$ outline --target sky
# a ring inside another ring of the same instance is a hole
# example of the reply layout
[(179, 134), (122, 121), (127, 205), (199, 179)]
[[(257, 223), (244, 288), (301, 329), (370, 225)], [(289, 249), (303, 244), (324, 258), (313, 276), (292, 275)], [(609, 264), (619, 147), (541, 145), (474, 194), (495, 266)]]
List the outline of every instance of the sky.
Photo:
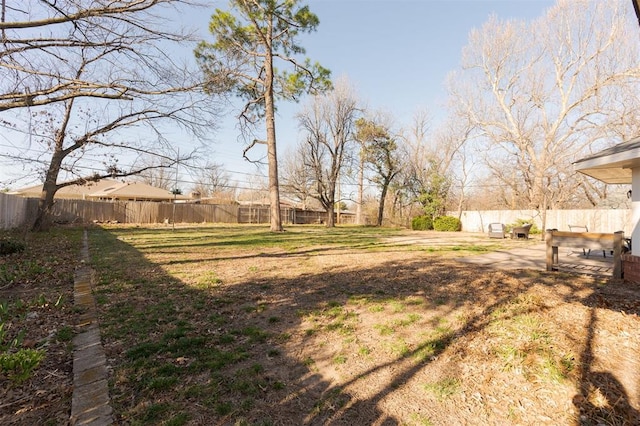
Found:
[[(535, 19), (556, 3), (550, 0), (309, 0), (308, 5), (321, 21), (316, 32), (304, 35), (301, 44), (305, 47), (307, 56), (331, 70), (333, 78), (345, 76), (355, 88), (358, 95), (370, 109), (390, 112), (399, 124), (408, 124), (416, 111), (423, 109), (436, 118), (446, 98), (444, 85), (447, 74), (459, 66), (462, 50), (466, 46), (470, 30), (480, 27), (493, 13), (502, 19)], [(236, 121), (232, 112), (215, 137), (214, 161), (225, 164), (227, 170), (266, 175), (266, 167), (261, 170), (241, 159), (243, 146), (235, 126)], [(282, 158), (293, 149), (300, 137), (294, 115), (309, 98), (298, 103), (279, 104), (279, 112), (276, 121), (278, 156)], [(234, 175), (241, 185), (247, 181), (249, 175)], [(225, 2), (216, 2), (216, 7), (224, 8)]]
[[(300, 44), (305, 47), (307, 56), (332, 71), (332, 77), (346, 77), (369, 109), (390, 112), (399, 125), (408, 124), (416, 111), (425, 109), (432, 116), (437, 117), (445, 100), (444, 84), (447, 74), (459, 66), (462, 50), (472, 29), (480, 27), (493, 13), (502, 19), (515, 19), (532, 20), (542, 15), (556, 2), (549, 0), (307, 0), (310, 10), (319, 17), (320, 24), (315, 32), (302, 36)], [(259, 169), (242, 158), (243, 145), (236, 127), (236, 109), (228, 109), (217, 131), (211, 135), (211, 160), (222, 165), (228, 172), (232, 182), (243, 188), (254, 187), (248, 182), (258, 180), (251, 175), (267, 175), (266, 166)], [(291, 151), (300, 137), (294, 115), (308, 99), (302, 99), (301, 104), (279, 103), (276, 121), (278, 155), (280, 160)], [(180, 15), (176, 22), (198, 30), (202, 37), (209, 42), (207, 27), (209, 19), (215, 8), (227, 9), (227, 2), (215, 0), (210, 8)], [(11, 179), (12, 171), (5, 164), (0, 171), (0, 188)], [(182, 188), (189, 188), (189, 178), (183, 171), (180, 176)], [(252, 158), (265, 156), (266, 148), (260, 146)], [(11, 189), (39, 182), (16, 182)], [(243, 104), (239, 100), (234, 103), (237, 109)]]

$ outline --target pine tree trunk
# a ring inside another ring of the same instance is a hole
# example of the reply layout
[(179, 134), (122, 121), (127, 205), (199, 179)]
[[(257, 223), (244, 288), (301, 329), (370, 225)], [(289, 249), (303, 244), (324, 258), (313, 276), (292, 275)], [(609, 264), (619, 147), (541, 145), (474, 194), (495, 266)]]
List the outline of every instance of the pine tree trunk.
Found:
[(362, 216), (363, 200), (364, 175), (364, 165), (362, 159), (362, 154), (360, 163), (358, 181), (358, 198), (356, 208), (356, 225), (363, 225), (364, 221)]
[(265, 81), (267, 86), (265, 92), (265, 112), (267, 139), (268, 174), (269, 186), (270, 208), (270, 230), (273, 232), (283, 232), (281, 214), (279, 192), (278, 166), (277, 159), (275, 121), (275, 115), (273, 85), (273, 59), (270, 51), (268, 48), (265, 63)]

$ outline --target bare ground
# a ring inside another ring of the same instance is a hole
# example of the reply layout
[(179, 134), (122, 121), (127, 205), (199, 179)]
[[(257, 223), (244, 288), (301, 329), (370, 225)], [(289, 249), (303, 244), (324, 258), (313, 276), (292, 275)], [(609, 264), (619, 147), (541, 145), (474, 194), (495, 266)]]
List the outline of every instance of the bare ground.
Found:
[[(0, 257), (0, 323), (4, 324), (4, 338), (0, 338), (0, 353), (24, 348), (44, 351), (46, 355), (28, 379), (23, 382), (17, 382), (0, 369), (0, 425), (65, 425), (69, 423), (73, 378), (71, 341), (76, 314), (73, 308), (73, 276), (75, 267), (78, 263), (79, 232), (53, 232), (46, 234), (32, 234), (27, 237), (25, 251)], [(23, 332), (22, 344), (17, 347), (8, 348), (10, 342)], [(24, 235), (11, 235), (19, 241)]]
[[(367, 424), (440, 425), (469, 424), (640, 425), (640, 286), (564, 274), (523, 271), (501, 271), (449, 260), (446, 253), (412, 250), (388, 244), (376, 249), (319, 246), (297, 249), (227, 249), (221, 244), (146, 244), (124, 236), (114, 249), (100, 254), (116, 262), (137, 247), (136, 267), (102, 280), (98, 269), (97, 286), (105, 349), (112, 372), (111, 393), (117, 424), (224, 424)], [(0, 424), (65, 424), (70, 408), (70, 359), (68, 349), (59, 341), (33, 378), (18, 386), (0, 376)], [(148, 368), (131, 362), (131, 351), (157, 339), (180, 322), (189, 324), (189, 336), (199, 336), (207, 349), (243, 354), (237, 360), (220, 367), (195, 368), (198, 355), (173, 357), (163, 352), (152, 353), (147, 360), (159, 365), (173, 365), (180, 373), (179, 380), (167, 388), (148, 386)], [(27, 328), (37, 345), (56, 328), (73, 321), (73, 309), (38, 309), (38, 322), (15, 319), (14, 327)], [(72, 287), (66, 276), (55, 284), (43, 281), (19, 283), (2, 289), (0, 300), (31, 299), (46, 289), (69, 295)], [(146, 324), (152, 310), (171, 303), (168, 316)], [(142, 330), (123, 333), (134, 328), (122, 312), (127, 312)], [(152, 415), (156, 407), (164, 407), (159, 418)], [(140, 280), (154, 283), (153, 290)]]

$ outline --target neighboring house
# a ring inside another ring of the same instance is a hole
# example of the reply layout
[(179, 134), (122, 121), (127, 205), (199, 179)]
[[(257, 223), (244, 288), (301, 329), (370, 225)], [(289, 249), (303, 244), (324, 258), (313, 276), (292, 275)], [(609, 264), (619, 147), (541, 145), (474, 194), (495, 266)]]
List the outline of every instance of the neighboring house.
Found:
[[(94, 182), (89, 182), (83, 185), (71, 185), (63, 187), (56, 192), (55, 198), (74, 199), (79, 199), (97, 201), (141, 201), (172, 202), (175, 200), (188, 200), (191, 198), (183, 195), (175, 195), (171, 192), (167, 190), (151, 186), (140, 182), (125, 182), (109, 179), (101, 179), (100, 181)], [(42, 192), (42, 185), (20, 189), (10, 193), (26, 197), (39, 198)]]
[[(293, 209), (323, 212), (326, 211), (317, 200), (313, 199), (307, 202), (306, 204), (286, 197), (280, 196), (280, 206), (284, 209)], [(236, 200), (237, 204), (244, 206), (261, 207), (259, 206), (270, 207), (270, 202), (268, 197), (258, 199), (253, 199), (249, 200), (240, 198)]]

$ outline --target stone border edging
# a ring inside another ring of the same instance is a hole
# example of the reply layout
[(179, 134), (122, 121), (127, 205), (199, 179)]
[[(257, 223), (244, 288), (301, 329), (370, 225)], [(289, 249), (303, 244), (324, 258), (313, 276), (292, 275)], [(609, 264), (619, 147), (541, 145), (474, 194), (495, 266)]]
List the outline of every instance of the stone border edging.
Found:
[(72, 425), (81, 425), (104, 426), (113, 424), (113, 415), (108, 392), (108, 372), (106, 368), (106, 358), (101, 344), (100, 335), (94, 298), (92, 292), (92, 270), (87, 264), (89, 257), (87, 229), (84, 229), (83, 242), (81, 252), (81, 261), (83, 265), (77, 269), (74, 279), (74, 305), (84, 310), (75, 328), (80, 332), (73, 339), (73, 389), (70, 421)]

